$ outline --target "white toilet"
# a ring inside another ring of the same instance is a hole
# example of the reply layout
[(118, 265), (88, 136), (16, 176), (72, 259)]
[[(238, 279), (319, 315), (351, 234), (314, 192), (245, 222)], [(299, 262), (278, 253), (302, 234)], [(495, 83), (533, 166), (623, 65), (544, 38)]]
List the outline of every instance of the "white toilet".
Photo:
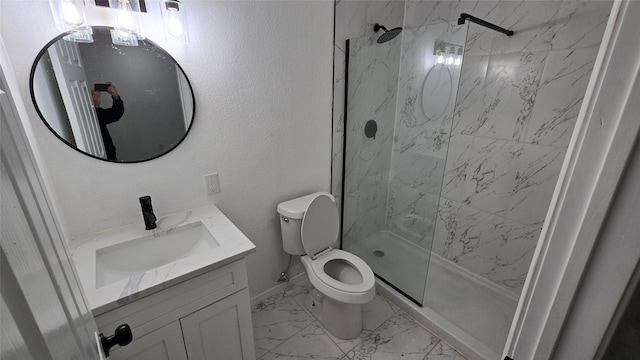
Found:
[(355, 255), (339, 249), (332, 248), (338, 237), (339, 225), (339, 215), (332, 195), (325, 192), (319, 192), (280, 203), (277, 208), (280, 218), (284, 251), (293, 255), (302, 255), (301, 260), (305, 268), (310, 282), (313, 287), (305, 301), (308, 309), (316, 316), (328, 332), (341, 339), (351, 339), (357, 337), (362, 330), (361, 304), (371, 301), (375, 295), (375, 280), (373, 272), (365, 262)]

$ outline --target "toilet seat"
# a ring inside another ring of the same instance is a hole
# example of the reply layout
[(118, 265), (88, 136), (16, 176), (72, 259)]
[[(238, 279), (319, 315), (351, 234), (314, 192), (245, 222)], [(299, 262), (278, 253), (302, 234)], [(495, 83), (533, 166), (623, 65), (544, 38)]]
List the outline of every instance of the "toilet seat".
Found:
[[(352, 293), (359, 293), (369, 291), (375, 284), (375, 277), (369, 266), (361, 259), (355, 255), (345, 251), (337, 249), (333, 249), (318, 258), (311, 261), (311, 267), (315, 275), (318, 279), (336, 290)], [(325, 271), (325, 264), (333, 260), (343, 260), (351, 265), (355, 270), (359, 272), (362, 277), (362, 282), (358, 284), (350, 284), (336, 280), (330, 276)]]
[[(328, 195), (320, 194), (309, 203), (302, 219), (301, 234), (303, 246), (306, 253), (301, 259), (307, 271), (311, 284), (326, 296), (345, 303), (358, 304), (365, 303), (373, 299), (375, 295), (375, 277), (370, 267), (361, 259), (355, 255), (339, 249), (330, 248), (338, 238), (339, 220), (338, 212), (334, 202)], [(357, 284), (351, 284), (339, 281), (328, 275), (325, 270), (325, 265), (331, 261), (341, 260), (347, 263), (362, 276), (362, 281)]]

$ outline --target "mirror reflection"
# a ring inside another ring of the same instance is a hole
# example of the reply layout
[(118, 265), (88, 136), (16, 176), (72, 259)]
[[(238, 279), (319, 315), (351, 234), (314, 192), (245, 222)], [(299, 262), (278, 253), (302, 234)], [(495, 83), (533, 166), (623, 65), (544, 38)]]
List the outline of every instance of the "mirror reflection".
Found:
[(434, 120), (438, 119), (445, 114), (449, 106), (452, 92), (452, 74), (447, 66), (436, 64), (430, 69), (425, 78), (422, 90), (422, 106), (423, 112), (427, 120)]
[(47, 126), (57, 137), (76, 150), (98, 159), (117, 162), (140, 162), (158, 157), (172, 150), (184, 139), (192, 122), (195, 104), (192, 90), (184, 71), (168, 53), (149, 40), (138, 41), (138, 46), (121, 46), (112, 44), (110, 27), (93, 27), (93, 43), (79, 43), (67, 41), (60, 36), (49, 43), (39, 54), (32, 68), (31, 77), (31, 93), (36, 109)]

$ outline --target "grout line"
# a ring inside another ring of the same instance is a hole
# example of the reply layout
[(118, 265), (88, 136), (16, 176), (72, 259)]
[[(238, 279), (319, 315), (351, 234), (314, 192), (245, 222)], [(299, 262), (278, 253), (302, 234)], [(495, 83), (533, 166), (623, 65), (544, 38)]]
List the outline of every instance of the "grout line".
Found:
[(438, 344), (442, 342), (442, 340), (438, 338), (437, 338), (438, 340), (435, 344), (427, 353), (423, 359), (424, 360), (426, 360), (430, 353), (436, 348)]

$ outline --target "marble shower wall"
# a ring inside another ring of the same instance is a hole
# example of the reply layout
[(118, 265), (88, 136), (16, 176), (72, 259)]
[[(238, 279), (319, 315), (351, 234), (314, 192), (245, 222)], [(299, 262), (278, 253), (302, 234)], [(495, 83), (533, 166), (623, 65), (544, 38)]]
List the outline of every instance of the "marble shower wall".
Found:
[[(374, 24), (379, 23), (389, 28), (401, 26), (404, 15), (404, 1), (336, 1), (334, 77), (332, 191), (339, 206), (342, 201), (342, 183), (345, 95), (345, 72), (346, 40), (351, 38), (349, 85), (350, 108), (346, 110), (349, 118), (347, 162), (348, 170), (346, 174), (345, 197), (351, 198), (345, 205), (343, 228), (346, 238), (360, 239), (384, 227), (385, 221), (391, 152), (395, 114), (400, 46), (400, 38), (384, 44), (374, 42), (380, 34), (373, 31)], [(379, 129), (374, 140), (364, 135), (364, 126), (368, 120), (375, 120)]]
[[(436, 19), (448, 10), (452, 16), (459, 12), (467, 12), (515, 31), (515, 35), (510, 37), (470, 23), (455, 110), (432, 251), (518, 294), (522, 288), (586, 89), (612, 5), (609, 1), (502, 1), (497, 2), (477, 2), (472, 10), (460, 11), (456, 4), (450, 3), (432, 8)], [(411, 2), (407, 4), (407, 14), (413, 14), (425, 3)]]
[[(347, 142), (345, 182), (344, 234), (347, 241), (362, 239), (384, 228), (392, 144), (393, 140), (396, 98), (397, 93), (400, 41), (393, 41), (383, 44), (372, 43), (370, 36), (351, 40), (349, 44), (348, 97), (347, 117), (348, 121), (346, 134)], [(365, 124), (374, 120), (377, 131), (373, 137), (365, 136)]]
[(372, 42), (377, 38), (373, 28), (376, 23), (382, 24), (388, 28), (402, 26), (404, 15), (404, 1), (374, 1), (352, 0), (335, 0), (335, 28), (334, 51), (334, 92), (333, 115), (333, 140), (332, 193), (339, 200), (342, 196), (342, 181), (345, 101), (346, 40), (369, 36)]
[[(437, 213), (432, 251), (516, 293), (521, 291), (580, 107), (613, 1), (414, 1), (336, 1), (334, 92), (334, 120), (332, 192), (341, 201), (344, 118), (344, 43), (346, 39), (373, 35), (372, 25), (378, 21), (388, 27), (403, 26), (403, 38), (417, 33), (418, 28), (455, 21), (463, 11), (515, 31), (516, 35), (510, 37), (470, 23), (461, 73), (440, 198), (435, 192), (417, 190), (419, 182), (430, 183), (429, 188), (438, 188), (429, 170), (437, 172), (442, 166), (438, 152), (413, 152), (405, 139), (410, 139), (410, 131), (394, 140), (388, 190), (363, 196), (389, 197), (388, 226), (411, 239), (411, 233), (398, 231), (397, 224), (406, 220), (416, 231), (433, 225), (419, 221)], [(422, 172), (411, 169), (415, 164), (424, 161), (427, 165)], [(402, 125), (403, 108), (399, 108), (397, 122)]]

